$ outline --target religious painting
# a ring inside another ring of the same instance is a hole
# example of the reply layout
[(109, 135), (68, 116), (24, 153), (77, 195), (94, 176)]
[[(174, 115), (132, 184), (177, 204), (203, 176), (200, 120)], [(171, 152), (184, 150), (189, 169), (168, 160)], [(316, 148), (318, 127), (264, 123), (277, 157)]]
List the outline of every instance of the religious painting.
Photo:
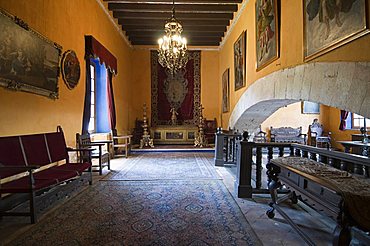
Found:
[(304, 42), (305, 40), (304, 51), (305, 61), (311, 60), (323, 54), (339, 47), (344, 44), (354, 40), (364, 35), (369, 32), (366, 19), (366, 0), (328, 0), (324, 1), (318, 0), (304, 0)]
[(229, 80), (229, 68), (225, 70), (222, 76), (222, 112), (224, 113), (229, 112), (230, 108), (230, 97)]
[(265, 67), (279, 57), (279, 36), (278, 19), (277, 4), (277, 0), (256, 0), (255, 12), (256, 24), (256, 63), (257, 71)]
[(301, 106), (302, 110), (302, 114), (320, 114), (320, 104), (318, 103), (307, 101), (302, 101), (302, 105)]
[(158, 61), (158, 51), (151, 51), (151, 113), (152, 117), (151, 122), (151, 126), (164, 125), (196, 125), (199, 119), (200, 95), (200, 79), (201, 51), (188, 51), (189, 59), (185, 67), (173, 73), (169, 70), (162, 67)]
[(246, 78), (245, 79), (246, 69), (246, 65), (245, 67), (246, 61), (246, 53), (245, 55), (246, 49), (246, 40), (245, 35), (246, 37), (246, 32), (242, 32), (242, 33), (234, 44), (234, 77), (235, 91), (245, 86), (245, 82)]
[(76, 87), (79, 81), (80, 75), (80, 66), (78, 58), (76, 54), (73, 50), (67, 50), (63, 55), (61, 66), (63, 80), (64, 80), (66, 84), (69, 89), (72, 89)]
[(59, 61), (61, 52), (61, 46), (47, 39), (40, 34), (30, 28), (24, 21), (1, 10), (0, 13), (0, 85), (6, 87), (7, 89), (25, 91), (45, 96), (54, 99), (58, 98)]

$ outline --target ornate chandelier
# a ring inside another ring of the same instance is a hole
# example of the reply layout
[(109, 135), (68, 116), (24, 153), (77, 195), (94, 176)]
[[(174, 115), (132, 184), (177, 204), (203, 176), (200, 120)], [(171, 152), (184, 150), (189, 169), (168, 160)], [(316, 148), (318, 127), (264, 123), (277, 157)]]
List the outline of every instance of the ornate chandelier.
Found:
[(164, 68), (168, 68), (172, 74), (185, 66), (188, 60), (187, 47), (187, 42), (185, 38), (181, 37), (181, 34), (183, 30), (182, 26), (179, 21), (175, 17), (175, 4), (173, 0), (172, 17), (165, 23), (165, 35), (157, 41), (159, 45), (158, 52), (158, 61)]

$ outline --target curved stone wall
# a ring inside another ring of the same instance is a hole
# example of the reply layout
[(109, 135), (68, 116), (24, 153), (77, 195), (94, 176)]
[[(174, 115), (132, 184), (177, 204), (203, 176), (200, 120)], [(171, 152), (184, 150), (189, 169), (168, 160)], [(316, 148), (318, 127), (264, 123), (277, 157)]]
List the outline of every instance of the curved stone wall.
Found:
[(366, 117), (370, 117), (370, 62), (339, 62), (327, 63), (319, 62), (300, 65), (274, 72), (254, 82), (243, 94), (234, 108), (229, 120), (229, 127), (244, 130), (254, 131), (273, 113), (280, 108), (289, 104), (300, 101), (310, 101), (342, 109), (362, 115)]

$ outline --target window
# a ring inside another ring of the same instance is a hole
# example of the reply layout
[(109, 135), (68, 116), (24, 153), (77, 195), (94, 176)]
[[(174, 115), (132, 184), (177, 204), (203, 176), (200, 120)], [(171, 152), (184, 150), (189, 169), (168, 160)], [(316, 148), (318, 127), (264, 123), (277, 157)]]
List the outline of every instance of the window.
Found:
[(91, 87), (90, 94), (91, 98), (90, 111), (90, 118), (89, 123), (88, 130), (90, 133), (95, 132), (96, 124), (95, 119), (96, 111), (95, 102), (96, 102), (95, 98), (96, 80), (95, 67), (94, 65), (90, 65), (90, 79)]
[(364, 117), (355, 113), (352, 113), (351, 115), (352, 125), (352, 129), (358, 129), (362, 127), (370, 128), (370, 121), (367, 117), (365, 121), (364, 118)]
[(90, 116), (88, 129), (89, 133), (105, 133), (110, 132), (109, 114), (108, 107), (107, 79), (107, 70), (104, 64), (100, 64), (99, 59), (91, 59), (90, 66), (91, 75), (90, 73), (91, 89), (90, 94), (91, 98), (90, 111)]

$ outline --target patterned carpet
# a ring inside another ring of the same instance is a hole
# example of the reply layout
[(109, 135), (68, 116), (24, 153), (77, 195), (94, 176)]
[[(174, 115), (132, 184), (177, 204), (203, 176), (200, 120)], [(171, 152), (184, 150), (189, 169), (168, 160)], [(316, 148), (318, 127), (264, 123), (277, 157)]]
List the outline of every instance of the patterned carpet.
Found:
[[(165, 157), (144, 154), (132, 158), (127, 167), (112, 177), (113, 180), (103, 180), (88, 188), (45, 217), (16, 239), (9, 245), (164, 245), (260, 245), (260, 241), (253, 231), (233, 198), (211, 166), (211, 157), (205, 153), (178, 153)], [(137, 181), (120, 181), (117, 177), (125, 179), (125, 175), (132, 179), (137, 176), (140, 169), (145, 173), (144, 178), (153, 177), (153, 180)], [(177, 181), (175, 175), (169, 171), (168, 165), (184, 170), (176, 170), (177, 175), (181, 175)], [(147, 168), (152, 157), (153, 167)], [(193, 169), (187, 162), (193, 162)], [(163, 169), (162, 180), (159, 175)], [(179, 158), (174, 162), (175, 154)], [(187, 163), (182, 166), (178, 163)]]
[(136, 158), (129, 159), (126, 165), (117, 173), (107, 177), (110, 180), (144, 180), (183, 179), (189, 180), (190, 179), (220, 179), (213, 166), (214, 153), (186, 152), (152, 152), (136, 155)]

